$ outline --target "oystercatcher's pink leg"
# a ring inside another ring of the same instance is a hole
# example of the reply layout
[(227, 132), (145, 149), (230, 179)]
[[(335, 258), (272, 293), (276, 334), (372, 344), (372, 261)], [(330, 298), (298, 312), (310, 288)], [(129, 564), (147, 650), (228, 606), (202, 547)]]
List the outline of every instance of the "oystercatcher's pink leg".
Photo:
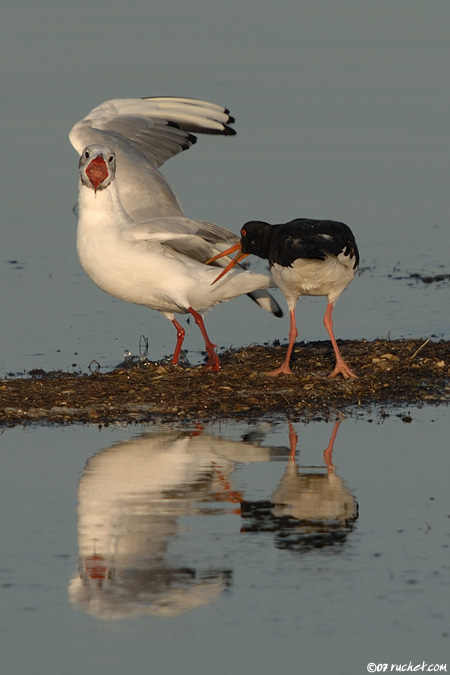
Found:
[(357, 378), (357, 376), (348, 366), (342, 357), (333, 332), (332, 312), (333, 312), (334, 303), (329, 302), (323, 319), (324, 325), (329, 335), (336, 357), (336, 365), (329, 377), (334, 378), (340, 373), (342, 374), (345, 379), (353, 378)]
[(290, 310), (290, 321), (289, 338), (289, 342), (287, 350), (285, 359), (282, 365), (278, 368), (265, 374), (272, 376), (276, 376), (280, 374), (293, 374), (290, 368), (290, 360), (293, 349), (296, 339), (298, 335), (298, 331), (296, 326), (295, 313), (295, 307)]

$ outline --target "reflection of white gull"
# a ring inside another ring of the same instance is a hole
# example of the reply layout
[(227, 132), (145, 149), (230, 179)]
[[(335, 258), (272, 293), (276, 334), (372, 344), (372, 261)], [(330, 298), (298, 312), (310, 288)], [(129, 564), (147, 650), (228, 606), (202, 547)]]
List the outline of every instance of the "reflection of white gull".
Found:
[(346, 523), (356, 519), (358, 512), (358, 506), (356, 500), (346, 487), (344, 483), (335, 472), (332, 460), (333, 447), (340, 421), (337, 420), (329, 443), (324, 452), (324, 459), (327, 466), (326, 473), (310, 472), (303, 467), (299, 468), (295, 461), (297, 436), (291, 424), (289, 433), (291, 453), (285, 472), (276, 491), (272, 494), (273, 510), (273, 515), (277, 517), (287, 516), (302, 521), (315, 521), (337, 523)]
[(141, 614), (176, 614), (212, 602), (230, 584), (230, 571), (211, 563), (209, 551), (205, 551), (201, 570), (196, 557), (191, 561), (189, 551), (176, 554), (171, 550), (171, 543), (179, 530), (179, 518), (204, 511), (205, 503), (226, 500), (235, 503), (241, 500), (240, 494), (231, 488), (230, 475), (237, 462), (268, 461), (270, 450), (256, 444), (231, 441), (202, 434), (200, 430), (189, 433), (174, 431), (149, 433), (100, 452), (88, 461), (79, 483), (78, 496), (78, 540), (80, 565), (79, 576), (70, 581), (69, 592), (71, 601), (81, 609), (105, 619), (117, 618)]
[(223, 107), (198, 100), (170, 97), (144, 99), (116, 99), (104, 102), (72, 127), (70, 139), (80, 156), (79, 216), (77, 244), (80, 261), (86, 273), (100, 288), (117, 298), (158, 310), (175, 325), (178, 336), (172, 363), (177, 364), (185, 331), (175, 318), (175, 313), (192, 314), (202, 333), (208, 355), (207, 368), (219, 370), (218, 358), (204, 326), (202, 314), (211, 307), (246, 293), (263, 308), (281, 317), (282, 312), (276, 302), (265, 289), (273, 285), (271, 276), (241, 270), (214, 288), (210, 286), (217, 274), (203, 263), (238, 240), (235, 234), (217, 225), (187, 218), (173, 190), (158, 169), (168, 159), (191, 146), (197, 139), (189, 132), (230, 135), (236, 133), (229, 125), (234, 121)]

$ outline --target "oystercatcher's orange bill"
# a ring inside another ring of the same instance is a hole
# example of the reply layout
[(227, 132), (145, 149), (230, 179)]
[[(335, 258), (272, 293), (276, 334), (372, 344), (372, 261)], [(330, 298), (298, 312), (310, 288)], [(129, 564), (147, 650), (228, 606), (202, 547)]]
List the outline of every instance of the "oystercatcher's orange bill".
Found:
[(250, 255), (242, 253), (240, 243), (238, 243), (226, 250), (207, 260), (205, 264), (211, 263), (218, 259), (226, 256), (237, 251), (236, 255), (217, 277), (211, 284), (212, 285), (222, 278), (225, 274), (237, 264), (244, 258)]

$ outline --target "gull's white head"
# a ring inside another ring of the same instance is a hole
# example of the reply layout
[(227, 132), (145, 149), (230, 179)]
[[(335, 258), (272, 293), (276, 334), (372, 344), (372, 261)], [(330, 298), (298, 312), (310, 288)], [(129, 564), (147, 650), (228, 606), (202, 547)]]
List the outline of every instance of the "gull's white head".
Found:
[(79, 168), (80, 178), (83, 185), (95, 191), (105, 189), (111, 183), (115, 176), (116, 164), (115, 154), (111, 149), (106, 146), (100, 145), (89, 145), (82, 151), (79, 162)]

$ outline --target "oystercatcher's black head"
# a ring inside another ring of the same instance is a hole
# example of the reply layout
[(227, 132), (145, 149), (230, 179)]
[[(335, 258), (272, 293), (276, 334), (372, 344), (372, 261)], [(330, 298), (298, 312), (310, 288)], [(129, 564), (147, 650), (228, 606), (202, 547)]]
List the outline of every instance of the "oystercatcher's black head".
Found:
[(261, 221), (248, 221), (241, 229), (241, 252), (247, 254), (254, 254), (261, 258), (266, 259), (268, 258), (273, 232), (273, 226), (268, 223)]
[(226, 250), (209, 259), (205, 264), (211, 263), (218, 259), (231, 254), (237, 252), (235, 256), (212, 283), (211, 286), (218, 281), (231, 269), (247, 256), (252, 253), (262, 258), (268, 258), (273, 228), (270, 224), (260, 221), (248, 221), (241, 229), (241, 237), (240, 242)]

